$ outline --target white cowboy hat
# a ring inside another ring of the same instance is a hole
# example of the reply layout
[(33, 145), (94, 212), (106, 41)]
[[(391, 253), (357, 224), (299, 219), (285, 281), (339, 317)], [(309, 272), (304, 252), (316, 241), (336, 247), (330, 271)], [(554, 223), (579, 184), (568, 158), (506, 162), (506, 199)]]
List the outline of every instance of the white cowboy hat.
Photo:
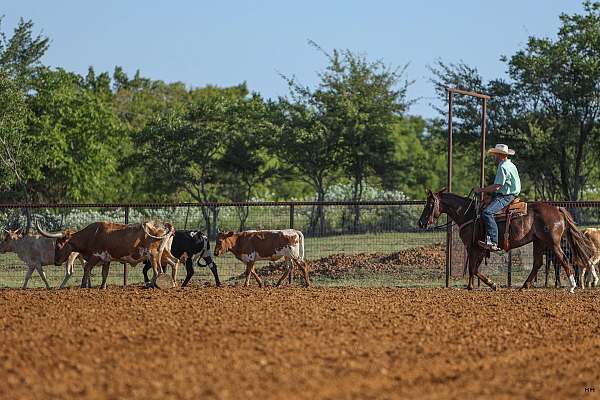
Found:
[(509, 149), (508, 145), (504, 144), (496, 144), (496, 146), (495, 147), (488, 150), (488, 154), (493, 154), (514, 155), (515, 151), (511, 149)]

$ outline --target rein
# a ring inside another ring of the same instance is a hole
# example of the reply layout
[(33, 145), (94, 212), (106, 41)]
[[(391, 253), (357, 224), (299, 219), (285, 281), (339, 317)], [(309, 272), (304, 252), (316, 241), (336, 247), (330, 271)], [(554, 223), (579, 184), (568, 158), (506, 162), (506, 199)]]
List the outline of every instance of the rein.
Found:
[[(467, 207), (463, 213), (463, 216), (466, 216), (471, 207), (475, 204), (475, 208), (477, 211), (479, 201), (478, 200), (478, 196), (473, 192), (472, 188), (467, 197), (470, 201)], [(428, 229), (435, 230), (441, 230), (450, 226), (457, 225), (450, 218), (448, 222), (442, 225), (437, 225), (432, 227)], [(459, 233), (465, 227), (473, 223), (477, 220), (479, 216), (477, 214), (475, 218), (464, 223), (459, 226)]]

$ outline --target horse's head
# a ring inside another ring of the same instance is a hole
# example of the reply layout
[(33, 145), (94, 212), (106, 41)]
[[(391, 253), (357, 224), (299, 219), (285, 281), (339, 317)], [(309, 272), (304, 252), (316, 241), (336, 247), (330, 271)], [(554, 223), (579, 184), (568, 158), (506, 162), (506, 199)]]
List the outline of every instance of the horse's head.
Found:
[(418, 226), (421, 228), (427, 228), (428, 226), (436, 224), (436, 223), (442, 212), (441, 199), (441, 194), (446, 190), (445, 188), (437, 192), (433, 192), (428, 189), (427, 192), (427, 200), (421, 215), (419, 219)]

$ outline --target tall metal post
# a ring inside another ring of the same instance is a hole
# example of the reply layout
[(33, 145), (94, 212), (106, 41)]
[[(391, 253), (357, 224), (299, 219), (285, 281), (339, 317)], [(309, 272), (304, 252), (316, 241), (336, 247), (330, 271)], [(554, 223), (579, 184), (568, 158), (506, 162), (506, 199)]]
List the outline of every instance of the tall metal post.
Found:
[[(480, 157), (480, 187), (485, 186), (485, 168), (486, 144), (487, 126), (486, 122), (487, 112), (487, 99), (483, 98), (482, 106), (481, 123), (481, 134)], [(481, 195), (480, 201), (483, 195), (482, 193)]]
[[(452, 115), (453, 93), (451, 89), (448, 89), (448, 128), (447, 171), (447, 189), (450, 193), (452, 190), (452, 154), (453, 150)], [(449, 288), (449, 280), (451, 272), (452, 254), (452, 228), (450, 224), (447, 228), (446, 259), (445, 278), (445, 287)]]
[(289, 227), (290, 229), (294, 229), (294, 218), (295, 210), (295, 206), (292, 202), (292, 204), (290, 204), (289, 213)]
[[(512, 252), (510, 249), (508, 253), (508, 258), (507, 285), (508, 288), (511, 288), (512, 284)], [(546, 270), (546, 285), (547, 283), (547, 268)]]
[[(123, 263), (123, 286), (127, 286), (128, 284), (128, 265), (127, 263)], [(129, 207), (125, 207), (125, 215), (124, 222), (125, 224), (129, 224), (129, 219), (130, 209)]]

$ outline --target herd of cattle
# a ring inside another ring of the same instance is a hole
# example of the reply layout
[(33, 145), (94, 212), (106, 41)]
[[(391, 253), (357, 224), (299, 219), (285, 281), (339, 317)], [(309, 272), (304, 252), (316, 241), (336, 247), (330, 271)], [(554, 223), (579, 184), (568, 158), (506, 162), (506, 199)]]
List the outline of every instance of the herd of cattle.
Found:
[[(150, 222), (131, 224), (123, 224), (107, 222), (95, 222), (78, 231), (68, 230), (58, 233), (47, 233), (36, 223), (37, 229), (41, 235), (25, 235), (19, 230), (5, 230), (3, 240), (0, 244), (0, 253), (13, 252), (28, 266), (22, 288), (27, 288), (32, 273), (37, 270), (47, 288), (51, 288), (42, 266), (65, 264), (65, 276), (59, 287), (64, 287), (72, 276), (76, 260), (82, 261), (84, 272), (80, 287), (91, 287), (91, 270), (97, 264), (102, 265), (102, 279), (101, 288), (106, 288), (110, 264), (116, 261), (134, 266), (143, 262), (144, 282), (148, 286), (155, 284), (157, 278), (170, 265), (172, 281), (175, 285), (179, 262), (186, 265), (186, 276), (181, 286), (187, 286), (194, 273), (194, 260), (201, 267), (200, 259), (210, 268), (217, 286), (221, 285), (216, 264), (212, 255), (208, 238), (202, 232), (190, 230), (175, 230), (171, 224)], [(284, 258), (285, 270), (278, 282), (278, 287), (287, 277), (290, 282), (294, 266), (301, 268), (306, 286), (310, 285), (307, 266), (304, 260), (304, 237), (301, 231), (291, 229), (279, 230), (254, 230), (239, 232), (219, 232), (214, 255), (220, 256), (229, 251), (246, 265), (244, 286), (248, 286), (252, 275), (260, 287), (263, 283), (254, 268), (255, 262), (262, 260), (274, 261)], [(595, 244), (596, 252), (588, 264), (591, 274), (590, 285), (596, 285), (599, 279), (595, 268), (600, 264), (600, 229), (588, 228), (583, 232)], [(585, 268), (581, 271), (579, 286), (584, 287)], [(153, 272), (152, 280), (147, 276), (150, 268)]]
[[(102, 267), (102, 280), (101, 287), (105, 289), (111, 261), (134, 265), (144, 262), (143, 272), (145, 283), (149, 286), (155, 284), (158, 277), (170, 266), (172, 282), (176, 286), (176, 277), (179, 263), (185, 263), (187, 275), (181, 286), (187, 286), (194, 273), (194, 259), (200, 267), (202, 258), (213, 274), (217, 286), (221, 285), (216, 264), (212, 256), (208, 238), (202, 232), (189, 230), (175, 230), (171, 224), (150, 222), (131, 224), (123, 224), (107, 222), (95, 222), (78, 231), (68, 230), (57, 233), (48, 233), (36, 224), (37, 229), (41, 235), (25, 235), (19, 230), (5, 230), (3, 240), (0, 244), (0, 253), (13, 252), (28, 266), (23, 285), (26, 288), (33, 272), (37, 270), (47, 288), (50, 288), (43, 266), (52, 265), (65, 265), (65, 276), (59, 288), (64, 288), (73, 272), (75, 262), (78, 258), (83, 264), (84, 272), (80, 287), (91, 287), (91, 272), (93, 267), (99, 263)], [(302, 271), (306, 286), (310, 284), (307, 266), (304, 260), (304, 238), (302, 232), (292, 229), (218, 233), (215, 253), (218, 257), (229, 251), (246, 265), (245, 278), (245, 286), (249, 285), (250, 274), (261, 287), (263, 283), (254, 269), (255, 261), (284, 259), (285, 270), (277, 285), (281, 284), (287, 276), (291, 279), (292, 268), (297, 265)], [(147, 276), (150, 269), (154, 270), (152, 280)]]

